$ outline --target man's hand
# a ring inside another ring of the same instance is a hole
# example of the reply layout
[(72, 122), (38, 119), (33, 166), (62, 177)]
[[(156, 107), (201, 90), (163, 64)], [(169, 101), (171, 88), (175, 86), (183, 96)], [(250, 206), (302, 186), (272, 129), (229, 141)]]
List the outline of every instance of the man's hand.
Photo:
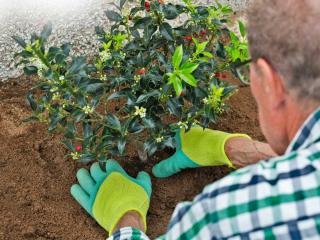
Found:
[(200, 127), (193, 127), (188, 133), (182, 130), (176, 134), (176, 141), (177, 145), (175, 154), (169, 158), (160, 162), (160, 163), (154, 166), (152, 171), (155, 176), (161, 178), (167, 177), (179, 172), (184, 169), (208, 166), (216, 166), (227, 165), (230, 167), (234, 167), (233, 163), (229, 159), (225, 151), (225, 145), (228, 140), (234, 138), (250, 139), (249, 135), (241, 134), (229, 134), (224, 132), (207, 129), (204, 130)]
[(77, 173), (77, 177), (79, 184), (76, 184), (71, 187), (71, 194), (84, 209), (105, 229), (109, 232), (109, 234), (113, 233), (117, 226), (122, 225), (121, 221), (124, 217), (134, 213), (133, 215), (138, 215), (142, 221), (143, 226), (140, 230), (146, 230), (146, 215), (149, 207), (151, 194), (151, 181), (149, 175), (145, 172), (140, 172), (136, 178), (133, 178), (128, 175), (116, 161), (108, 160), (106, 164), (106, 171), (103, 171), (97, 162), (93, 164), (90, 169), (90, 173), (85, 169), (80, 169)]

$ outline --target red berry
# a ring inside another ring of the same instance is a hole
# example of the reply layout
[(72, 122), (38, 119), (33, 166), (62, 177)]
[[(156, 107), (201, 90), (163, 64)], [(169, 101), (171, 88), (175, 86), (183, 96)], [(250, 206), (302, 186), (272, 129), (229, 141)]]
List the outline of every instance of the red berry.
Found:
[(227, 77), (227, 75), (226, 74), (222, 74), (221, 77), (221, 78), (226, 79)]
[(218, 72), (214, 74), (214, 77), (219, 78), (223, 75), (219, 72)]
[(81, 152), (82, 148), (81, 146), (76, 146), (76, 148), (75, 148), (77, 152)]
[(204, 36), (205, 35), (207, 34), (207, 30), (205, 29), (200, 31), (200, 35)]
[(150, 8), (146, 8), (146, 11), (149, 12), (150, 12)]
[(145, 73), (145, 68), (141, 68), (143, 69), (139, 69), (137, 72), (138, 75), (144, 75)]
[(188, 41), (192, 41), (192, 36), (186, 36), (185, 35), (184, 40)]
[(145, 6), (147, 9), (150, 8), (150, 2), (146, 1), (145, 4)]
[(184, 92), (183, 90), (180, 94), (180, 97), (184, 97), (186, 94), (185, 90)]

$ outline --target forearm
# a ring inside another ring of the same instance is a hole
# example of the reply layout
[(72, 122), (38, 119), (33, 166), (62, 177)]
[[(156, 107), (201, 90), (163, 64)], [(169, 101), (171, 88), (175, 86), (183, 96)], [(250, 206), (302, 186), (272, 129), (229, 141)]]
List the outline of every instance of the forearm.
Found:
[(252, 164), (259, 162), (257, 161), (268, 159), (276, 156), (276, 154), (271, 148), (269, 144), (244, 138), (235, 137), (228, 140), (225, 145), (225, 151), (228, 157), (233, 164), (235, 166), (239, 168)]
[(129, 211), (131, 212), (126, 213), (120, 220), (117, 225), (114, 231), (114, 232), (122, 228), (127, 227), (132, 227), (141, 230), (142, 232), (146, 232), (145, 231), (143, 224), (143, 221), (142, 221), (140, 216), (139, 213), (138, 213), (134, 211)]
[(149, 240), (148, 236), (145, 235), (145, 231), (143, 222), (141, 216), (135, 211), (130, 211), (125, 214), (119, 221), (112, 234), (107, 240), (137, 240), (137, 239), (142, 240)]

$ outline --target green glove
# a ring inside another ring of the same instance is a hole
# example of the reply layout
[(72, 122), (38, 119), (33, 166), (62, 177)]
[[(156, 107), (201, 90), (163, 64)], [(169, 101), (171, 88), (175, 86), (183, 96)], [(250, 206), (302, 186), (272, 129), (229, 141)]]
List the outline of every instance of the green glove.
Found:
[(243, 134), (233, 134), (207, 129), (204, 130), (200, 127), (193, 127), (187, 134), (184, 129), (177, 133), (175, 138), (177, 144), (176, 153), (168, 159), (162, 161), (153, 167), (152, 171), (155, 176), (161, 178), (168, 177), (183, 170), (183, 169), (200, 167), (207, 166), (216, 166), (227, 165), (230, 167), (234, 167), (230, 160), (228, 158), (225, 152), (224, 147), (227, 140), (234, 137), (238, 137), (251, 138), (247, 135)]
[(90, 169), (90, 173), (85, 169), (80, 169), (77, 173), (77, 177), (79, 184), (74, 184), (71, 188), (71, 194), (84, 209), (106, 230), (111, 234), (119, 221), (128, 211), (137, 211), (141, 216), (146, 230), (146, 217), (149, 206), (151, 194), (151, 183), (150, 176), (145, 172), (140, 172), (136, 178), (130, 177), (116, 161), (108, 160), (106, 164), (106, 173), (101, 169), (98, 163), (93, 164)]

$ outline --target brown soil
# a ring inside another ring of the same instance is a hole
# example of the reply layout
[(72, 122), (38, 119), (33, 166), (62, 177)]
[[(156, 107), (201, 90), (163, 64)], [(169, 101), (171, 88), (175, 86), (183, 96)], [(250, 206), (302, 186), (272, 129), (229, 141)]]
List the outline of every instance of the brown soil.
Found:
[[(69, 188), (75, 181), (75, 173), (82, 165), (63, 157), (67, 151), (59, 144), (59, 137), (47, 134), (46, 126), (38, 123), (34, 124), (28, 124), (21, 122), (31, 113), (25, 101), (26, 92), (31, 86), (30, 79), (20, 79), (0, 84), (0, 167), (1, 171), (0, 178), (0, 239), (103, 239), (107, 237), (103, 229), (98, 226), (72, 198), (69, 192)], [(148, 219), (148, 235), (153, 239), (165, 232), (167, 224), (176, 204), (181, 201), (192, 200), (197, 194), (201, 192), (204, 186), (228, 174), (229, 170), (225, 167), (188, 170), (167, 179), (162, 180), (153, 178), (153, 194)], [(248, 87), (243, 87), (230, 101), (231, 108), (229, 112), (223, 115), (220, 122), (213, 128), (226, 131), (247, 133), (257, 140), (264, 140), (258, 126), (256, 107)], [(142, 168), (149, 172), (154, 163), (169, 156), (173, 152), (169, 151), (160, 153), (145, 164), (137, 164), (136, 157), (129, 157), (133, 161), (128, 161), (124, 166), (131, 174)]]

